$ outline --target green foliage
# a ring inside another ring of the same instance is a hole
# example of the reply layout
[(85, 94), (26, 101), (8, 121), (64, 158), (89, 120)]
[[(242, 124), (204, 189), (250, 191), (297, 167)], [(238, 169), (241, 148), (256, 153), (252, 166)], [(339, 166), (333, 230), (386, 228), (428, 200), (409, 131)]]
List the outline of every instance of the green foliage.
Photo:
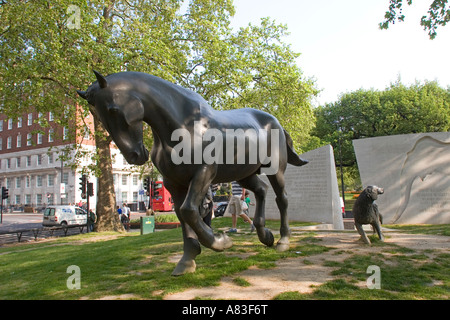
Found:
[(450, 127), (450, 89), (441, 88), (436, 82), (417, 83), (408, 87), (398, 82), (382, 91), (361, 89), (353, 92), (343, 94), (337, 102), (318, 107), (315, 111), (317, 120), (316, 125), (311, 134), (325, 143), (332, 144), (335, 151), (335, 157), (339, 162), (339, 143), (342, 149), (342, 155), (344, 166), (355, 167), (356, 161), (352, 144), (352, 140), (356, 139), (390, 135), (415, 133), (448, 131)]
[[(428, 16), (422, 16), (420, 23), (426, 32), (428, 29), (428, 34), (430, 39), (434, 39), (437, 35), (436, 29), (440, 26), (445, 26), (450, 20), (450, 9), (448, 6), (448, 0), (435, 0), (430, 4), (428, 12)], [(385, 20), (379, 24), (380, 29), (387, 29), (392, 22), (393, 25), (397, 21), (401, 22), (405, 20), (405, 16), (402, 12), (403, 6), (403, 0), (390, 0), (389, 10), (385, 14)], [(412, 0), (407, 0), (407, 5), (412, 5)]]

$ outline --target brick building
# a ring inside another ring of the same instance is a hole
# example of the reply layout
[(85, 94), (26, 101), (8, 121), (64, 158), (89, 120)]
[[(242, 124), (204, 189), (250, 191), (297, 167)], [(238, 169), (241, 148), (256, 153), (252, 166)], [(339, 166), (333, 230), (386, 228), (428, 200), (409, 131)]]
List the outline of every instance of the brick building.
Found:
[[(9, 188), (9, 199), (5, 200), (5, 205), (18, 209), (29, 207), (34, 208), (41, 208), (48, 204), (65, 204), (85, 202), (81, 197), (80, 186), (81, 168), (90, 164), (92, 160), (87, 156), (79, 160), (76, 170), (72, 167), (75, 152), (80, 152), (73, 147), (77, 144), (83, 151), (94, 152), (95, 142), (88, 132), (93, 132), (93, 123), (89, 116), (84, 118), (84, 123), (91, 128), (81, 135), (75, 133), (71, 127), (63, 127), (56, 122), (54, 116), (51, 112), (44, 113), (29, 112), (16, 119), (12, 119), (0, 114), (0, 185)], [(136, 203), (147, 200), (142, 194), (143, 184), (138, 173), (133, 173), (132, 168), (124, 159), (117, 148), (111, 148), (113, 160), (113, 172), (117, 204), (128, 203)], [(90, 198), (91, 208), (95, 208), (96, 202), (97, 179), (91, 175), (88, 180), (94, 184), (94, 197)], [(49, 126), (44, 128), (40, 125), (40, 121), (48, 122)], [(60, 158), (64, 152), (66, 161)]]

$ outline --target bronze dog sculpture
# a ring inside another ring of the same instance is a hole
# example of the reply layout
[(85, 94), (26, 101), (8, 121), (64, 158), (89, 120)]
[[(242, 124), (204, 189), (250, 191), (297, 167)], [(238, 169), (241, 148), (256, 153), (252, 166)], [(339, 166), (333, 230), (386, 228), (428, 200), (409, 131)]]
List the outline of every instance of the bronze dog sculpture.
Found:
[[(306, 164), (294, 151), (291, 138), (275, 117), (262, 111), (254, 109), (241, 109), (226, 111), (216, 111), (199, 95), (189, 90), (154, 76), (138, 72), (122, 72), (109, 75), (105, 77), (94, 71), (97, 80), (85, 91), (77, 91), (80, 96), (88, 101), (95, 109), (96, 114), (129, 164), (143, 165), (150, 156), (143, 143), (143, 122), (148, 123), (152, 129), (154, 142), (151, 152), (152, 161), (162, 175), (165, 185), (171, 194), (174, 201), (176, 213), (181, 223), (183, 235), (183, 255), (172, 274), (177, 275), (196, 271), (195, 257), (201, 252), (200, 244), (216, 251), (221, 251), (232, 246), (232, 240), (225, 234), (216, 235), (202, 220), (199, 213), (199, 207), (211, 183), (238, 181), (243, 187), (254, 192), (256, 200), (254, 223), (260, 241), (267, 246), (273, 246), (274, 240), (272, 232), (265, 227), (265, 216), (264, 209), (266, 192), (268, 187), (257, 175), (265, 170), (276, 195), (276, 201), (281, 215), (280, 239), (277, 244), (277, 249), (283, 251), (288, 249), (290, 233), (287, 214), (287, 197), (285, 191), (284, 173), (288, 163), (298, 166)], [(243, 139), (244, 143), (222, 152), (220, 146), (234, 146), (234, 141)], [(229, 132), (237, 133), (229, 140)]]
[(362, 226), (364, 224), (369, 224), (372, 226), (373, 230), (377, 232), (379, 237), (381, 241), (384, 241), (384, 237), (381, 231), (382, 216), (379, 212), (378, 207), (374, 202), (378, 197), (379, 194), (383, 194), (384, 190), (376, 186), (369, 186), (363, 190), (363, 191), (358, 197), (354, 205), (352, 210), (354, 219), (355, 226), (362, 239), (365, 243), (370, 245), (371, 243), (369, 239), (365, 233)]

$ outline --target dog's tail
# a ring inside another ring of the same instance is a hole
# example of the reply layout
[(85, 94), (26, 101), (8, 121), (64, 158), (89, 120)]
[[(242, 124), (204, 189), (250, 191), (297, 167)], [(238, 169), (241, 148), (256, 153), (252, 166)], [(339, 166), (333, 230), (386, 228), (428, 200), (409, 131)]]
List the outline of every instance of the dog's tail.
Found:
[(293, 147), (293, 143), (292, 139), (289, 134), (285, 129), (283, 129), (286, 140), (287, 149), (288, 163), (293, 165), (296, 166), (302, 166), (308, 163), (310, 161), (302, 159), (298, 156)]

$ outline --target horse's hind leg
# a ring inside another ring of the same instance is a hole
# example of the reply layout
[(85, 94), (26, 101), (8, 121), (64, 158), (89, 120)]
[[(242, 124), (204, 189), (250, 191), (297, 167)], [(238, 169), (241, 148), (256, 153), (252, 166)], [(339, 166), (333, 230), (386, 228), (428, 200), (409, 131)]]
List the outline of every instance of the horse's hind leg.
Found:
[(244, 179), (238, 181), (241, 185), (241, 186), (254, 192), (255, 196), (256, 203), (255, 214), (253, 221), (255, 227), (258, 235), (259, 240), (264, 244), (268, 246), (273, 246), (274, 240), (273, 234), (269, 229), (265, 228), (265, 199), (268, 186), (255, 174), (254, 174)]
[(285, 190), (284, 171), (278, 170), (277, 174), (268, 176), (268, 178), (276, 195), (276, 201), (278, 208), (280, 212), (280, 218), (281, 222), (280, 233), (281, 237), (277, 244), (277, 251), (287, 251), (289, 248), (289, 243), (290, 233), (288, 217), (287, 210), (288, 205), (288, 201), (287, 196)]

